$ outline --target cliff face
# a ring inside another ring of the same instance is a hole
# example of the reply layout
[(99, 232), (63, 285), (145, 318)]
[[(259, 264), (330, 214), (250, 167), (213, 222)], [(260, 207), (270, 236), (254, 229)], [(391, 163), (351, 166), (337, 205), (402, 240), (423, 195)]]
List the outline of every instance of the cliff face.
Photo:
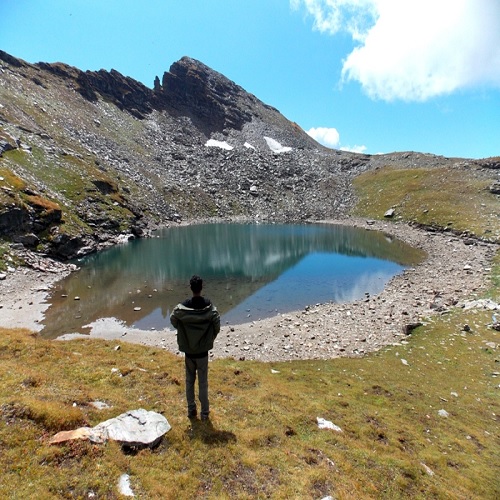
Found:
[[(185, 57), (172, 64), (169, 71), (164, 73), (160, 85), (160, 79), (156, 77), (153, 90), (148, 88), (142, 84), (113, 70), (109, 72), (102, 70), (96, 72), (80, 70), (60, 63), (51, 64), (39, 63), (34, 66), (69, 82), (80, 95), (92, 103), (102, 98), (114, 104), (121, 110), (126, 111), (140, 119), (144, 119), (155, 110), (179, 117), (186, 117), (209, 139), (213, 133), (230, 133), (232, 130), (242, 132), (245, 125), (251, 125), (252, 120), (268, 126), (268, 131), (272, 136), (285, 137), (292, 136), (295, 147), (315, 149), (321, 147), (301, 129), (281, 115), (278, 110), (265, 104), (223, 75), (194, 59)], [(29, 68), (27, 64), (0, 51), (0, 59), (15, 61), (17, 67)]]
[[(158, 80), (155, 86), (155, 93), (169, 112), (188, 117), (209, 137), (216, 132), (228, 134), (237, 131), (247, 139), (255, 139), (255, 129), (260, 128), (273, 137), (287, 141), (292, 147), (311, 149), (317, 149), (322, 147), (296, 125), (285, 118), (274, 108), (264, 103), (224, 76), (198, 61), (184, 56), (181, 60), (172, 64), (170, 71), (164, 73), (161, 86)], [(267, 147), (260, 136), (259, 146)]]
[[(119, 238), (144, 235), (157, 225), (187, 219), (244, 217), (262, 221), (294, 221), (340, 217), (348, 213), (354, 202), (350, 181), (359, 173), (384, 163), (402, 159), (402, 155), (372, 157), (331, 150), (320, 146), (295, 124), (225, 77), (196, 60), (185, 57), (176, 63), (150, 88), (116, 71), (85, 72), (64, 64), (30, 64), (0, 51), (0, 247), (12, 243), (64, 259), (84, 254), (113, 243)], [(445, 164), (453, 160), (409, 153), (403, 159), (408, 165)]]
[[(172, 65), (169, 72), (165, 72), (162, 79), (162, 85), (155, 87), (156, 94), (167, 106), (181, 114), (189, 116), (206, 132), (221, 132), (227, 128), (242, 129), (244, 123), (251, 121), (252, 115), (247, 106), (241, 106), (253, 97), (246, 93), (240, 87), (196, 60), (185, 57)], [(253, 98), (254, 104), (258, 101)]]

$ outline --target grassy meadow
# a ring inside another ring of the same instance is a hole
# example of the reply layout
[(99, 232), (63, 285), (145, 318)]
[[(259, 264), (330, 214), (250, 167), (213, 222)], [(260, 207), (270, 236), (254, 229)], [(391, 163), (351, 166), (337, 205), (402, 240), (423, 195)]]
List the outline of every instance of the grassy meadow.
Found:
[[(0, 498), (120, 498), (117, 482), (123, 473), (129, 474), (131, 487), (137, 498), (166, 499), (202, 498), (217, 499), (319, 499), (329, 496), (335, 499), (500, 499), (500, 368), (498, 350), (500, 332), (491, 329), (491, 312), (457, 310), (427, 320), (404, 342), (359, 359), (264, 363), (226, 359), (210, 363), (211, 421), (188, 421), (185, 411), (183, 359), (159, 349), (111, 341), (79, 340), (64, 342), (43, 340), (29, 331), (0, 329)], [(357, 180), (359, 199), (357, 213), (376, 218), (389, 205), (405, 203), (404, 217), (412, 221), (432, 211), (434, 223), (443, 226), (469, 224), (475, 204), (460, 209), (452, 221), (445, 196), (432, 201), (425, 189), (408, 189), (408, 173), (391, 169), (366, 174)], [(97, 445), (83, 440), (54, 446), (48, 440), (59, 431), (94, 425), (136, 407), (163, 413), (173, 428), (155, 449), (125, 450), (113, 442)], [(489, 298), (500, 302), (500, 258), (498, 254), (491, 271)], [(476, 235), (499, 233), (490, 216), (465, 227)], [(478, 206), (492, 207), (492, 194), (467, 185), (462, 189), (477, 189)], [(317, 416), (340, 426), (341, 432), (318, 428)], [(100, 411), (88, 404), (94, 401), (104, 401), (111, 407)], [(373, 196), (380, 205), (366, 202)]]
[(440, 227), (459, 232), (468, 232), (476, 236), (495, 241), (500, 241), (499, 199), (487, 190), (492, 181), (478, 176), (473, 169), (459, 169), (454, 167), (402, 169), (392, 166), (370, 171), (353, 180), (359, 199), (355, 214), (380, 219), (389, 208), (394, 207), (398, 219), (434, 227)]

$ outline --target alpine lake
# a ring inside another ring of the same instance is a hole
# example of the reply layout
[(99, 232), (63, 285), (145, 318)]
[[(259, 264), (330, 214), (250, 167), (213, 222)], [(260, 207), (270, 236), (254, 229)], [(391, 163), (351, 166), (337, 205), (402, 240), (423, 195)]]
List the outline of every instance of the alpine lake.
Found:
[(252, 224), (218, 223), (170, 227), (157, 231), (152, 238), (134, 240), (75, 261), (80, 269), (59, 282), (51, 289), (41, 335), (46, 338), (55, 338), (68, 333), (90, 333), (93, 323), (104, 318), (113, 318), (128, 327), (143, 330), (172, 329), (168, 316), (175, 305), (190, 296), (189, 279), (195, 273), (204, 279), (203, 295), (211, 299), (221, 313), (221, 325), (239, 324), (302, 309), (309, 305), (331, 302), (349, 302), (381, 292), (391, 278), (405, 269), (420, 263), (425, 256), (422, 252), (382, 232), (331, 224)]

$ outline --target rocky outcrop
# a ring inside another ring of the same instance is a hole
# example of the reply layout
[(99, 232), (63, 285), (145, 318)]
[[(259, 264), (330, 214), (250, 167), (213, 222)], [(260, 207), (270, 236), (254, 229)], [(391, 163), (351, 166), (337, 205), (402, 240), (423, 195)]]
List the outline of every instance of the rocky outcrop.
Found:
[(172, 65), (169, 72), (164, 73), (161, 86), (156, 85), (155, 94), (165, 101), (175, 110), (180, 113), (193, 118), (196, 122), (208, 135), (212, 132), (221, 132), (226, 128), (242, 130), (243, 124), (252, 120), (251, 106), (244, 102), (248, 100), (257, 102), (256, 98), (248, 94), (240, 87), (233, 82), (212, 70), (200, 62), (190, 58), (185, 57)]
[(26, 232), (29, 230), (30, 215), (27, 207), (22, 207), (14, 205), (4, 207), (0, 214), (0, 237), (4, 236), (13, 235), (16, 231), (21, 233)]
[(72, 82), (76, 90), (86, 99), (92, 102), (97, 102), (100, 97), (114, 103), (120, 110), (126, 110), (135, 116), (141, 119), (152, 111), (152, 91), (139, 82), (131, 78), (124, 76), (113, 68), (110, 72), (103, 70), (95, 71), (82, 71), (76, 68), (60, 63), (49, 64), (41, 62), (34, 65), (47, 72), (64, 79), (68, 82)]
[(14, 236), (29, 232), (40, 233), (53, 225), (61, 223), (62, 211), (59, 205), (38, 195), (31, 194), (25, 195), (22, 200), (17, 200), (18, 203), (13, 203), (4, 208), (0, 213), (0, 236)]
[(287, 140), (289, 145), (297, 148), (314, 150), (321, 149), (320, 145), (310, 137), (296, 124), (289, 121), (276, 109), (264, 103), (235, 83), (197, 60), (188, 57), (184, 57), (170, 66), (170, 71), (163, 74), (161, 86), (157, 78), (154, 88), (156, 94), (172, 111), (191, 118), (196, 125), (209, 137), (215, 133), (229, 135), (236, 130), (247, 139), (251, 138), (245, 132), (245, 126), (263, 128), (257, 146), (262, 146), (265, 133), (277, 139)]
[(500, 157), (489, 157), (491, 158), (487, 158), (480, 160), (475, 160), (474, 164), (482, 168), (497, 170), (499, 170), (500, 168)]

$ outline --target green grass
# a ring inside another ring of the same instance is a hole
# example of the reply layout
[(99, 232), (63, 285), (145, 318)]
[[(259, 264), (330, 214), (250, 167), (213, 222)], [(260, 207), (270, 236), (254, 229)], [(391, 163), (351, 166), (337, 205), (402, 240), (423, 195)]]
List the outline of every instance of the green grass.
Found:
[[(88, 225), (78, 213), (80, 206), (87, 204), (90, 197), (94, 200), (83, 212), (87, 215), (90, 209), (95, 216), (117, 221), (120, 231), (128, 228), (134, 215), (124, 206), (125, 202), (121, 195), (116, 181), (88, 161), (69, 155), (50, 158), (39, 148), (33, 147), (31, 154), (18, 150), (8, 151), (1, 160), (0, 175), (4, 179), (0, 184), (8, 187), (11, 191), (7, 194), (0, 190), (0, 205), (7, 205), (13, 201), (19, 204), (23, 203), (32, 204), (33, 196), (22, 193), (30, 183), (21, 178), (21, 176), (28, 178), (32, 175), (50, 187), (51, 200), (59, 205), (63, 212), (63, 220), (58, 231), (69, 235), (92, 234), (95, 230)], [(91, 180), (107, 182), (115, 191), (104, 195), (95, 186)]]
[(359, 200), (354, 212), (360, 216), (369, 216), (381, 219), (389, 208), (396, 207), (396, 217), (408, 222), (413, 221), (421, 224), (449, 228), (459, 232), (467, 231), (475, 235), (498, 241), (500, 240), (500, 217), (498, 197), (490, 193), (488, 189), (490, 182), (476, 178), (473, 171), (448, 167), (428, 169), (424, 168), (408, 169), (399, 169), (387, 167), (362, 174), (353, 181)]

